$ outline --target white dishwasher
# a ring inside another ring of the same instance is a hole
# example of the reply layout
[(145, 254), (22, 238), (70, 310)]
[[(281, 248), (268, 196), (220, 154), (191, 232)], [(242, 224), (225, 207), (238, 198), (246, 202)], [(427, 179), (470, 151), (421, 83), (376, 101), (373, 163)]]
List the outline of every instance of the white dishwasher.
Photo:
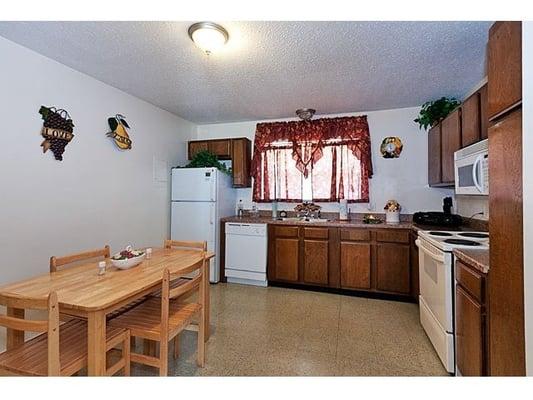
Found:
[(227, 222), (225, 229), (226, 236), (225, 247), (225, 275), (228, 282), (261, 286), (267, 286), (267, 224), (255, 224)]

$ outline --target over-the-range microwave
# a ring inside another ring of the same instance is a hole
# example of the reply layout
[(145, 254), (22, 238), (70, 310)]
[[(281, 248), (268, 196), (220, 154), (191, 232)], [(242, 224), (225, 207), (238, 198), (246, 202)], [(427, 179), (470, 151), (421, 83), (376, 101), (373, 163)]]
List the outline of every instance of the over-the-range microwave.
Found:
[(488, 139), (484, 140), (459, 150), (454, 153), (455, 167), (455, 193), (461, 195), (489, 195), (489, 180), (488, 157)]

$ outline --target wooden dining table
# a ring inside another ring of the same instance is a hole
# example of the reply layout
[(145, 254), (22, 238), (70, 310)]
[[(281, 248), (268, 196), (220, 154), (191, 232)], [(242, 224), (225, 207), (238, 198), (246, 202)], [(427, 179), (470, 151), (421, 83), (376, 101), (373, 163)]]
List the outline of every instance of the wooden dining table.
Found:
[[(154, 248), (150, 259), (146, 259), (139, 265), (127, 270), (119, 270), (108, 260), (106, 273), (98, 276), (98, 262), (92, 262), (55, 272), (34, 277), (0, 287), (0, 292), (5, 292), (34, 297), (46, 296), (54, 290), (57, 294), (60, 312), (86, 318), (88, 322), (88, 376), (104, 376), (106, 372), (106, 315), (161, 288), (163, 269), (168, 268), (177, 273), (181, 270), (191, 266), (202, 260), (202, 252), (197, 250)], [(8, 329), (6, 347), (10, 349), (24, 342), (24, 332)], [(24, 310), (11, 308), (7, 310), (9, 315), (24, 317)], [(209, 275), (204, 277), (204, 284), (209, 294)], [(208, 251), (207, 258), (211, 258), (215, 255)], [(209, 306), (205, 312), (209, 315)]]

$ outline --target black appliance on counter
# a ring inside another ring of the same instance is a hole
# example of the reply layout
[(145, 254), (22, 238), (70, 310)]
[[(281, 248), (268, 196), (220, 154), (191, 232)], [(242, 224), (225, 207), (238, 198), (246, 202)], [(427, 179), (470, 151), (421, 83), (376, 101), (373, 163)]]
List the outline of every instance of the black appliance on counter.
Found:
[(451, 209), (453, 205), (452, 198), (450, 197), (445, 197), (443, 200), (443, 212), (428, 211), (426, 212), (418, 212), (414, 213), (413, 218), (413, 222), (422, 225), (430, 225), (455, 228), (460, 226), (462, 223), (462, 217), (459, 215), (451, 213)]

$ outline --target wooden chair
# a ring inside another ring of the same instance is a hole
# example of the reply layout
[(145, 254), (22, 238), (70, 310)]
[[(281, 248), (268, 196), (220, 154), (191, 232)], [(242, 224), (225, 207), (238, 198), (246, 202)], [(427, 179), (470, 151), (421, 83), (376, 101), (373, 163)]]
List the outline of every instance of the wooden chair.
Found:
[[(104, 248), (100, 249), (91, 250), (60, 257), (52, 256), (50, 259), (50, 273), (53, 273), (77, 266), (82, 262), (109, 260), (110, 256), (110, 249), (109, 245), (105, 245)], [(107, 320), (111, 319), (141, 303), (145, 300), (145, 298), (141, 298), (107, 315)], [(74, 319), (81, 319), (86, 320), (82, 317), (69, 315), (68, 313), (61, 313), (60, 317), (62, 321), (68, 321)]]
[[(176, 241), (167, 239), (164, 243), (164, 248), (170, 249), (171, 248), (195, 249), (207, 252), (207, 241)], [(209, 266), (207, 270), (208, 271), (206, 281), (206, 289), (205, 320), (206, 331), (205, 338), (206, 342), (210, 335), (210, 307), (209, 284)], [(189, 277), (177, 278), (171, 282), (171, 289), (175, 288), (184, 284), (192, 278)], [(174, 351), (173, 356), (175, 360), (179, 357), (179, 347), (180, 335), (178, 334), (174, 340)], [(145, 341), (144, 345), (148, 347), (148, 353), (154, 353), (155, 349), (152, 344)], [(187, 327), (187, 330), (197, 331), (198, 324), (194, 323)], [(192, 294), (190, 293), (184, 293), (184, 299)], [(162, 291), (159, 291), (154, 295), (160, 297)]]
[[(130, 330), (131, 336), (154, 341), (159, 343), (159, 356), (131, 352), (131, 361), (159, 368), (160, 376), (168, 376), (168, 343), (187, 327), (196, 316), (198, 320), (198, 339), (197, 362), (198, 366), (203, 367), (205, 363), (205, 328), (204, 318), (206, 299), (204, 281), (206, 277), (207, 261), (204, 253), (203, 260), (188, 268), (177, 273), (172, 272), (168, 268), (164, 271), (162, 279), (161, 297), (152, 297), (143, 303), (110, 321), (109, 325), (113, 327)], [(171, 280), (182, 277), (193, 272), (197, 272), (196, 276), (180, 286), (171, 289), (170, 284)], [(198, 302), (182, 302), (183, 295), (192, 291), (198, 291)]]
[[(0, 372), (12, 375), (35, 376), (70, 376), (87, 366), (87, 322), (80, 320), (73, 320), (60, 325), (59, 320), (59, 307), (56, 293), (52, 292), (46, 298), (33, 298), (4, 293), (0, 294), (0, 305), (7, 307), (8, 311), (6, 315), (0, 315), (0, 326), (19, 331), (40, 333), (39, 335), (21, 344), (0, 353)], [(128, 330), (119, 328), (109, 328), (107, 332), (107, 351), (120, 344), (122, 345), (122, 357), (107, 369), (107, 375), (111, 376), (123, 369), (126, 376), (130, 375), (130, 334)], [(24, 316), (25, 310), (44, 310), (47, 314), (47, 320), (27, 320)], [(9, 311), (13, 309), (24, 309), (24, 313), (14, 313)]]

